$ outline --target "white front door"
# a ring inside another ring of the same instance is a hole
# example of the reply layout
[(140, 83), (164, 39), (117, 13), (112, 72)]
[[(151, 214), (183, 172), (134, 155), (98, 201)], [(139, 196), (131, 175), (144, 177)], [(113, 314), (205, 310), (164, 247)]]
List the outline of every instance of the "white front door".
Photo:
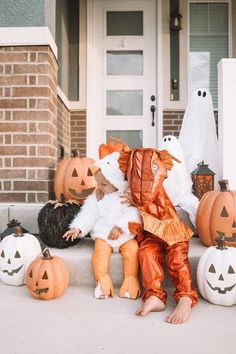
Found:
[(156, 0), (89, 0), (88, 5), (88, 63), (87, 82), (88, 86), (87, 95), (87, 156), (97, 158), (98, 146), (109, 140), (109, 136), (114, 136), (122, 139), (131, 147), (157, 147), (158, 117), (157, 84), (157, 21)]

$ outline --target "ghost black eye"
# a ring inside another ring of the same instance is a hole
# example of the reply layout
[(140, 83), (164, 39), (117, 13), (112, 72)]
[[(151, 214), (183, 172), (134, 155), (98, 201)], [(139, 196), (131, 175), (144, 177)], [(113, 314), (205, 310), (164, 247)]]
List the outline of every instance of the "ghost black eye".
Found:
[(203, 97), (206, 97), (206, 92), (203, 92)]
[(198, 96), (201, 96), (201, 91), (199, 89), (198, 94)]
[(164, 142), (166, 142), (166, 138), (164, 138)]
[(171, 141), (171, 138), (168, 138), (169, 141)]

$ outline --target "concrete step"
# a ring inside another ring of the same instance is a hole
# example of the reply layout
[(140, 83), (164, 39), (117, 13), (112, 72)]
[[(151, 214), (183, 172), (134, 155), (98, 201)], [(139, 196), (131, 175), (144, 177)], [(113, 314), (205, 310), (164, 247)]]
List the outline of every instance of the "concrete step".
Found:
[[(94, 286), (94, 279), (92, 267), (92, 261), (91, 263), (93, 248), (93, 240), (89, 238), (85, 238), (79, 244), (63, 249), (49, 248), (51, 254), (61, 257), (65, 262), (68, 265), (70, 277), (70, 286)], [(114, 286), (118, 287), (122, 284), (123, 276), (123, 256), (119, 253), (113, 253), (110, 260), (110, 274), (113, 281)], [(206, 249), (206, 247), (202, 245), (198, 237), (193, 237), (190, 241), (190, 246), (189, 257), (192, 269), (194, 283), (196, 284), (196, 271), (199, 258)], [(172, 286), (168, 272), (166, 272), (166, 278), (164, 282), (164, 286), (166, 287)]]
[[(93, 249), (93, 241), (89, 238), (84, 238), (81, 242), (74, 246), (65, 249), (49, 248), (52, 254), (60, 257), (65, 261), (68, 266), (70, 274), (70, 285), (75, 286), (94, 286), (94, 279), (91, 261)], [(17, 204), (0, 204), (0, 233), (6, 228), (8, 221), (14, 218), (21, 222), (22, 226), (31, 233), (36, 234), (38, 233), (37, 219), (39, 211), (43, 206), (43, 204), (32, 203), (24, 204), (21, 203)], [(110, 273), (115, 287), (122, 285), (123, 275), (123, 261), (122, 257), (118, 252), (111, 255), (110, 266)], [(196, 269), (199, 258), (206, 248), (201, 243), (197, 237), (193, 237), (190, 242), (190, 247), (189, 258), (191, 263), (194, 283), (196, 284)], [(191, 226), (189, 218), (187, 213), (178, 207), (177, 211), (180, 217), (183, 221)], [(167, 275), (163, 286), (170, 286), (170, 278), (167, 273)]]

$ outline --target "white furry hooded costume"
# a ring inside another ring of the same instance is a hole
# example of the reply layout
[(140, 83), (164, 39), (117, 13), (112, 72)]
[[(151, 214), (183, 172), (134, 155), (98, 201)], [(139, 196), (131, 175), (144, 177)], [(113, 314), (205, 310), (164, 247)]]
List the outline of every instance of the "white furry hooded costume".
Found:
[[(85, 202), (77, 216), (74, 219), (70, 225), (70, 229), (77, 228), (81, 230), (81, 236), (83, 237), (90, 232), (91, 237), (95, 240), (97, 238), (103, 239), (116, 251), (122, 244), (136, 237), (129, 231), (128, 222), (140, 222), (140, 216), (138, 210), (134, 207), (121, 203), (121, 196), (127, 188), (128, 184), (125, 180), (124, 173), (119, 168), (118, 160), (119, 156), (119, 152), (113, 152), (95, 163), (96, 166), (100, 168), (103, 176), (119, 190), (112, 193), (105, 194), (101, 200), (97, 200), (96, 195), (93, 194), (86, 198)], [(119, 227), (124, 231), (117, 240), (108, 240), (108, 236), (113, 227)]]
[(192, 180), (187, 172), (184, 160), (184, 155), (180, 144), (177, 138), (170, 135), (168, 135), (163, 138), (159, 147), (160, 150), (168, 150), (169, 153), (178, 159), (181, 162), (179, 163), (173, 160), (173, 166), (169, 172), (168, 170), (168, 177), (165, 179), (163, 184), (166, 191), (175, 206), (178, 206), (188, 212), (191, 221), (195, 228), (196, 222), (196, 215), (199, 202), (197, 197), (193, 195), (192, 190)]

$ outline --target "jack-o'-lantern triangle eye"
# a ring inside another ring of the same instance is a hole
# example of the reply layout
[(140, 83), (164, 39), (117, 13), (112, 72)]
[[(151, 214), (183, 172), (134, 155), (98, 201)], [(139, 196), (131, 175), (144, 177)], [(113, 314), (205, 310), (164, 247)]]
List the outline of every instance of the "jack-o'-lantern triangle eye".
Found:
[(1, 257), (5, 258), (5, 255), (4, 250), (2, 250), (1, 255)]
[(227, 211), (225, 207), (226, 206), (224, 206), (221, 212), (220, 216), (223, 217), (228, 217), (229, 216)]
[(32, 278), (33, 277), (32, 270), (30, 270), (29, 277)]
[(209, 272), (213, 273), (217, 273), (216, 272), (215, 268), (213, 264), (212, 263), (209, 269)]
[(74, 169), (72, 175), (72, 177), (78, 177), (78, 173), (77, 173), (76, 169)]
[(228, 271), (229, 274), (234, 274), (235, 272), (232, 266), (230, 264)]
[(45, 280), (48, 279), (47, 272), (45, 271), (42, 278), (43, 279)]
[(21, 257), (18, 251), (16, 251), (15, 256), (15, 258), (21, 258)]
[(93, 174), (90, 168), (88, 168), (88, 171), (87, 176), (93, 176)]

